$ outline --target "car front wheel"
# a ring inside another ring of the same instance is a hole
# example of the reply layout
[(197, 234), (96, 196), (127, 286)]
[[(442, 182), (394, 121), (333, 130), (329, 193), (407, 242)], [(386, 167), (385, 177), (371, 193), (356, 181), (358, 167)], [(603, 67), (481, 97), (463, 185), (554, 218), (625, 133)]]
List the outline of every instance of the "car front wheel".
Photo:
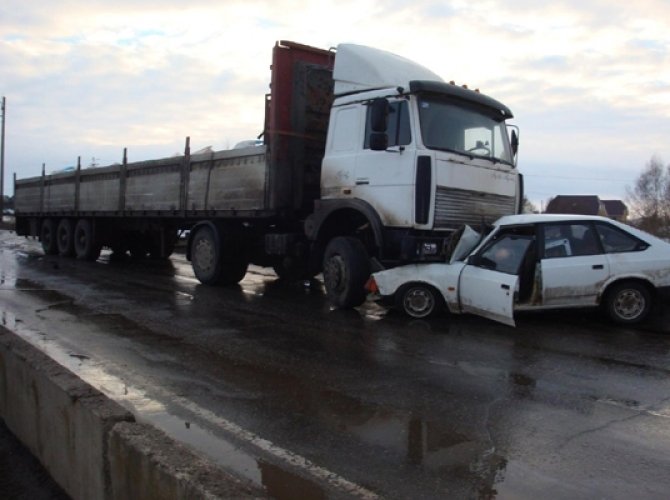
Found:
[(639, 282), (630, 282), (625, 282), (614, 285), (608, 292), (604, 304), (609, 316), (614, 322), (622, 324), (634, 324), (643, 321), (647, 316), (651, 310), (652, 300), (651, 294), (648, 288)]
[(444, 306), (444, 302), (440, 293), (432, 286), (422, 283), (410, 283), (402, 287), (396, 294), (396, 303), (397, 307), (413, 318), (422, 319), (433, 316), (442, 310)]

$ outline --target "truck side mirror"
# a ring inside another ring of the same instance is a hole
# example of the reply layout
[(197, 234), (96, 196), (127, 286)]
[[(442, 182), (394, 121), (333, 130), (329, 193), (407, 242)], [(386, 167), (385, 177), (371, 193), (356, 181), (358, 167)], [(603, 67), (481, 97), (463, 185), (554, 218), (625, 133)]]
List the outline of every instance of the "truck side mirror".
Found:
[(371, 151), (385, 151), (388, 147), (388, 135), (384, 132), (370, 132), (369, 143)]
[(387, 125), (390, 108), (389, 103), (386, 98), (376, 98), (371, 103), (371, 108), (370, 123), (372, 132), (385, 133), (387, 130), (388, 125)]
[(513, 157), (516, 157), (518, 151), (519, 143), (519, 139), (518, 134), (516, 130), (512, 130), (511, 135), (511, 148)]

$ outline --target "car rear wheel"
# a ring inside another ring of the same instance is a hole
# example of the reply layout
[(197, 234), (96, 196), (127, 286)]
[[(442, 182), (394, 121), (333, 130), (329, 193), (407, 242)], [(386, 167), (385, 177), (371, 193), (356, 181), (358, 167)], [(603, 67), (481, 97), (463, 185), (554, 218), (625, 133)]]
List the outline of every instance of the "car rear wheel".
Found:
[(421, 283), (410, 283), (402, 287), (396, 294), (396, 305), (408, 315), (414, 318), (421, 319), (427, 318), (435, 315), (443, 309), (444, 305), (444, 301), (440, 293), (433, 287), (427, 284)]
[(652, 297), (648, 288), (643, 284), (632, 281), (615, 284), (607, 293), (604, 305), (610, 318), (616, 323), (625, 324), (633, 324), (638, 323), (644, 320), (650, 312), (652, 303)]

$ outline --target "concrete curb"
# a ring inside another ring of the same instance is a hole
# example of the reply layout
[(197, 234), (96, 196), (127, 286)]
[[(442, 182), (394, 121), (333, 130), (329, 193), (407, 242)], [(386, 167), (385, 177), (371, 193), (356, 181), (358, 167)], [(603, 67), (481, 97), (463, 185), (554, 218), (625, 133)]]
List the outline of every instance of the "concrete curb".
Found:
[(0, 325), (0, 416), (9, 428), (41, 462), (56, 482), (74, 499), (142, 499), (151, 498), (170, 499), (261, 498), (266, 497), (261, 490), (231, 475), (220, 467), (175, 441), (153, 427), (135, 422), (132, 414), (30, 344)]

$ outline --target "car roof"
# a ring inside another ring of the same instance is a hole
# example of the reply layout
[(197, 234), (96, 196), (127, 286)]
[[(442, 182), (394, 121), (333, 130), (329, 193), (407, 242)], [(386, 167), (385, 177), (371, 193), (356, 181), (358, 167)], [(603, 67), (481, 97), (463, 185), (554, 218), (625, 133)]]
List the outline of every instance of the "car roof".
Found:
[(577, 215), (569, 214), (521, 214), (519, 215), (514, 215), (504, 216), (497, 220), (494, 225), (497, 226), (523, 224), (530, 224), (550, 222), (573, 221), (592, 221), (594, 220), (608, 222), (612, 222), (612, 220), (608, 218), (600, 216)]
[(637, 228), (603, 216), (576, 215), (570, 214), (522, 214), (516, 215), (503, 216), (494, 223), (495, 227), (529, 224), (566, 222), (585, 221), (601, 221), (619, 228), (650, 244), (659, 245), (666, 247), (670, 245), (670, 243)]

